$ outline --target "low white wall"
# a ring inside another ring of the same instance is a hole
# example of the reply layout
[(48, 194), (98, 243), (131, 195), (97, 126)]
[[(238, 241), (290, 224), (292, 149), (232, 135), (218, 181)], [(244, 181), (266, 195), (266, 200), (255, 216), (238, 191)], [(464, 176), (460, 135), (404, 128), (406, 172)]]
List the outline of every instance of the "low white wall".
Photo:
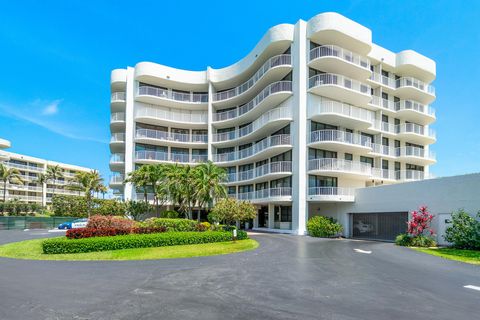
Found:
[(430, 212), (436, 216), (432, 224), (437, 234), (437, 242), (444, 244), (443, 236), (445, 227), (445, 220), (450, 218), (450, 213), (462, 208), (474, 216), (480, 209), (480, 173), (472, 174), (433, 179), (413, 182), (357, 189), (354, 203), (314, 204), (309, 205), (309, 215), (325, 215), (335, 217), (344, 227), (346, 236), (350, 236), (349, 213), (399, 212), (410, 212), (423, 205), (427, 206)]

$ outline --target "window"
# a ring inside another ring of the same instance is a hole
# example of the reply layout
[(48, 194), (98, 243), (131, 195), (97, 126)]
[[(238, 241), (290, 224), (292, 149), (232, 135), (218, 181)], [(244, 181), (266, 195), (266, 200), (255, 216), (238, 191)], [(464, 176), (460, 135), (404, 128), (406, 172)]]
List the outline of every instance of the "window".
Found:
[(318, 176), (310, 175), (309, 176), (309, 188), (330, 187), (337, 187), (338, 183), (338, 181), (337, 177)]
[(238, 150), (243, 150), (248, 148), (252, 146), (252, 143), (247, 143), (249, 144), (240, 145), (238, 148)]
[(394, 167), (395, 167), (395, 171), (400, 171), (401, 169), (401, 163), (399, 162), (395, 162)]
[(336, 130), (338, 129), (337, 126), (330, 125), (328, 124), (320, 123), (312, 121), (311, 124), (311, 131), (326, 130)]
[(248, 171), (253, 169), (253, 164), (245, 164), (247, 165), (242, 165), (238, 167), (239, 172), (243, 172)]
[(259, 183), (255, 185), (255, 190), (259, 191), (260, 190), (268, 189), (268, 182), (262, 182), (264, 183)]
[(230, 195), (232, 195), (236, 194), (236, 187), (234, 186), (229, 186), (227, 189), (227, 193)]
[(399, 140), (395, 140), (394, 144), (395, 142), (395, 148), (400, 148), (401, 145)]
[(422, 166), (412, 164), (408, 164), (407, 162), (406, 166), (406, 170), (411, 170), (422, 171), (422, 172), (424, 171), (424, 167)]
[(228, 147), (224, 148), (218, 148), (217, 150), (217, 154), (221, 154), (230, 153), (235, 151), (234, 147)]
[(388, 170), (389, 166), (388, 160), (382, 160), (382, 169)]
[(352, 161), (353, 159), (353, 154), (347, 153), (345, 153), (345, 160)]
[(136, 144), (135, 147), (135, 151), (147, 151), (164, 152), (168, 152), (168, 148), (165, 146), (159, 146), (143, 144)]
[(264, 160), (256, 162), (255, 167), (257, 167), (257, 168), (262, 166), (268, 163), (268, 160)]
[(382, 76), (389, 77), (389, 72), (385, 70), (382, 70), (381, 72)]
[(276, 135), (285, 134), (290, 134), (290, 125), (288, 125), (279, 130), (273, 133), (272, 136)]
[(328, 150), (316, 149), (310, 148), (309, 151), (309, 160), (315, 159), (326, 158), (337, 158), (337, 152), (329, 151)]
[(382, 93), (382, 99), (384, 99), (388, 100), (388, 94), (383, 92)]
[(239, 186), (239, 193), (241, 193), (252, 192), (253, 190), (253, 185), (242, 185), (244, 186)]
[(389, 119), (387, 115), (382, 115), (382, 122), (384, 122), (388, 123), (389, 121)]
[(407, 141), (406, 146), (407, 147), (413, 147), (421, 149), (424, 149), (424, 146), (411, 143), (408, 143)]
[(382, 144), (383, 146), (387, 146), (388, 148), (389, 144), (389, 139), (385, 137), (382, 137)]
[(369, 157), (361, 156), (360, 157), (360, 162), (370, 164), (371, 167), (375, 166), (374, 165), (374, 159)]
[(395, 125), (399, 125), (400, 123), (400, 119), (395, 118), (394, 121)]
[(279, 155), (275, 156), (271, 158), (271, 162), (286, 161), (292, 161), (292, 152), (290, 151), (283, 153)]
[(287, 187), (291, 187), (291, 177), (285, 177), (285, 178), (274, 180), (273, 179), (270, 183), (271, 188), (278, 188)]

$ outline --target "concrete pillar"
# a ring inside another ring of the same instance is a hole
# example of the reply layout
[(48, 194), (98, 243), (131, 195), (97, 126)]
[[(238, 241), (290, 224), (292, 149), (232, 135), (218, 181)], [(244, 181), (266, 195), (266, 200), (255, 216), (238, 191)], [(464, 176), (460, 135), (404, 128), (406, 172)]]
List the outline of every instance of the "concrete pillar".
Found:
[[(135, 128), (134, 115), (134, 102), (135, 92), (137, 85), (134, 79), (134, 68), (128, 66), (127, 71), (126, 99), (125, 118), (126, 125), (125, 134), (125, 178), (131, 172), (135, 169), (134, 164), (134, 153), (135, 153), (133, 140), (134, 141)], [(124, 188), (124, 199), (127, 201), (131, 199), (136, 199), (135, 189), (131, 183), (127, 183)]]
[(207, 152), (208, 160), (214, 161), (213, 160), (213, 151), (212, 147), (213, 131), (212, 123), (213, 117), (213, 104), (212, 106), (213, 98), (213, 86), (210, 80), (210, 77), (211, 67), (207, 67), (208, 92), (208, 106), (207, 121), (208, 125), (207, 130), (207, 137), (208, 141), (207, 148)]
[(269, 203), (268, 206), (268, 228), (270, 229), (274, 229), (274, 204)]

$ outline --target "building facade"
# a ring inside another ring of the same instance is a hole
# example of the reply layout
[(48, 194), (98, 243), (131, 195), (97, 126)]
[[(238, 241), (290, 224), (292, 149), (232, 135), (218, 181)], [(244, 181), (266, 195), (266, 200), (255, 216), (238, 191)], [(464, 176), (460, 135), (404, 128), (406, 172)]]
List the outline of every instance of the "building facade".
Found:
[[(18, 170), (23, 183), (7, 182), (6, 195), (6, 201), (16, 199), (24, 202), (33, 203), (37, 203), (44, 206), (50, 204), (52, 199), (53, 194), (72, 195), (83, 195), (82, 192), (71, 190), (67, 187), (74, 184), (73, 178), (77, 172), (87, 172), (93, 170), (88, 168), (47, 160), (1, 150), (0, 151), (0, 163), (4, 164), (7, 168), (14, 168)], [(51, 166), (58, 166), (62, 169), (62, 176), (56, 180), (48, 179), (41, 181), (40, 176), (47, 174), (47, 168)], [(5, 149), (10, 147), (10, 142), (0, 138), (0, 149)], [(3, 201), (4, 197), (4, 183), (0, 181), (0, 200)]]
[(435, 99), (435, 90), (430, 84), (435, 78), (436, 66), (434, 61), (411, 50), (394, 53), (373, 43), (371, 30), (337, 13), (322, 13), (307, 21), (300, 20), (295, 24), (281, 24), (270, 29), (247, 56), (233, 65), (220, 69), (208, 68), (204, 71), (186, 71), (148, 62), (140, 62), (134, 67), (113, 70), (111, 76), (111, 153), (110, 168), (114, 172), (109, 184), (127, 199), (135, 199), (137, 194), (130, 184), (123, 185), (124, 176), (140, 165), (152, 163), (178, 163), (194, 165), (209, 159), (228, 171), (227, 189), (230, 196), (249, 201), (258, 206), (258, 214), (253, 224), (254, 228), (304, 234), (307, 217), (321, 212), (322, 206), (355, 201), (355, 189), (429, 178), (429, 166), (437, 161), (429, 146), (437, 140), (430, 126), (435, 120), (435, 111), (429, 106)]

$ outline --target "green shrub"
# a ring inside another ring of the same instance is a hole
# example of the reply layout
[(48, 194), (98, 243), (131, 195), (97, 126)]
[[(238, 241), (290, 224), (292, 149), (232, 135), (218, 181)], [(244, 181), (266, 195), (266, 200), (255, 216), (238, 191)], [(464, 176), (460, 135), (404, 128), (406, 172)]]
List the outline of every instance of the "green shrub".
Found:
[(437, 245), (434, 239), (431, 237), (424, 235), (413, 236), (406, 234), (401, 234), (397, 236), (394, 243), (400, 246), (422, 247), (434, 247)]
[(140, 224), (145, 227), (166, 227), (168, 231), (181, 231), (185, 232), (190, 231), (196, 231), (198, 222), (193, 220), (183, 219), (156, 218), (148, 218)]
[(452, 225), (447, 228), (444, 236), (445, 240), (453, 244), (454, 247), (461, 249), (467, 249), (480, 250), (480, 222), (476, 220), (480, 218), (480, 213), (477, 214), (477, 219), (473, 217), (462, 209), (452, 214)]
[[(85, 197), (80, 196), (54, 195), (52, 199), (52, 210), (55, 216), (74, 217), (88, 217), (88, 206)], [(92, 198), (92, 210), (91, 215), (116, 215), (123, 216), (125, 213), (125, 204), (113, 199), (102, 199)]]
[(162, 218), (177, 219), (180, 217), (180, 213), (177, 212), (172, 210), (168, 210), (160, 213), (160, 217)]
[[(109, 237), (95, 237), (79, 239), (56, 238), (46, 240), (42, 242), (42, 246), (44, 254), (55, 254), (78, 253), (114, 250), (137, 248), (157, 247), (218, 242), (223, 242), (232, 240), (232, 234), (229, 232), (208, 231), (210, 232), (174, 232), (147, 234), (137, 234)], [(237, 238), (240, 240), (247, 239), (247, 234), (243, 231), (237, 231)]]
[(315, 237), (332, 237), (337, 235), (342, 232), (343, 228), (334, 218), (323, 216), (314, 216), (308, 220), (307, 225), (308, 235)]

